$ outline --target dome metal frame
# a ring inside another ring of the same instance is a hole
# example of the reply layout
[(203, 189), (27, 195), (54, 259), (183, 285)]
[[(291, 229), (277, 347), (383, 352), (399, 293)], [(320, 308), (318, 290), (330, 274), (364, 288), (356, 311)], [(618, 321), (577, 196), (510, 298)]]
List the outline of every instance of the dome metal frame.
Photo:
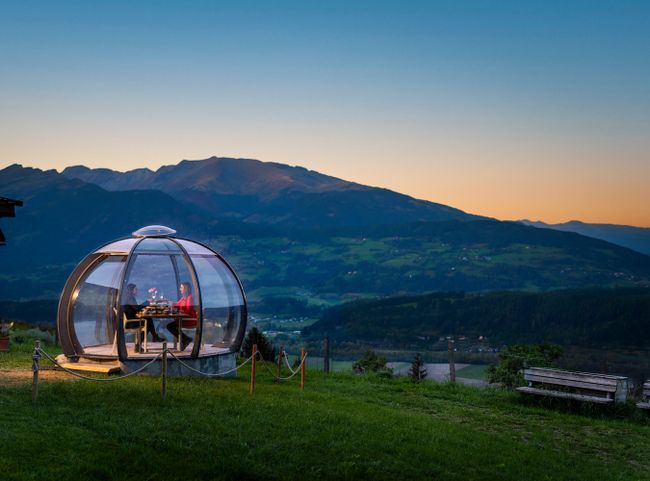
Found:
[[(218, 355), (237, 353), (242, 345), (248, 319), (248, 306), (245, 292), (239, 276), (223, 256), (205, 244), (193, 239), (175, 236), (176, 231), (168, 228), (171, 234), (135, 235), (148, 227), (144, 227), (133, 233), (133, 237), (122, 237), (101, 245), (85, 257), (75, 268), (67, 280), (60, 297), (57, 314), (57, 336), (65, 355), (72, 359), (78, 358), (117, 359), (121, 361), (133, 361), (138, 359), (129, 355), (126, 348), (125, 335), (123, 322), (115, 322), (117, 334), (117, 355), (88, 354), (78, 339), (74, 326), (73, 307), (82, 283), (92, 271), (108, 258), (122, 256), (125, 264), (121, 271), (118, 289), (114, 296), (114, 302), (106, 310), (107, 319), (113, 315), (108, 309), (116, 308), (115, 321), (123, 317), (123, 308), (119, 300), (128, 283), (134, 262), (137, 257), (136, 250), (141, 243), (148, 239), (167, 239), (173, 243), (187, 262), (192, 283), (196, 287), (197, 325), (192, 350), (189, 356), (184, 352), (183, 356), (194, 359), (214, 356), (214, 354), (201, 353), (204, 320), (203, 299), (199, 278), (191, 255), (179, 240), (200, 246), (216, 257), (232, 276), (240, 293), (242, 302), (238, 327), (227, 352)], [(127, 240), (134, 240), (129, 250), (103, 250), (110, 245)], [(153, 255), (165, 256), (164, 250)], [(178, 269), (174, 267), (175, 273), (178, 280)], [(163, 226), (149, 226), (158, 228)], [(142, 360), (149, 361), (148, 357)]]

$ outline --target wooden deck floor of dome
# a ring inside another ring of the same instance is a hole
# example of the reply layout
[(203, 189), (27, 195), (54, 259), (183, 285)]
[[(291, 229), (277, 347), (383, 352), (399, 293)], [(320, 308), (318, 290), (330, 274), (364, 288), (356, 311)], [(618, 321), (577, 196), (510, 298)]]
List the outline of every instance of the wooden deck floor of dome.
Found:
[[(126, 344), (129, 359), (151, 359), (159, 355), (162, 350), (162, 342), (147, 342), (147, 353), (139, 353), (135, 352), (135, 346), (132, 342)], [(112, 344), (106, 344), (102, 345), (85, 347), (84, 352), (84, 356), (100, 356), (104, 357), (117, 356), (116, 347)], [(230, 352), (230, 348), (211, 346), (213, 345), (203, 345), (199, 357), (213, 356), (223, 354)], [(168, 342), (168, 346), (177, 357), (190, 357), (195, 343), (190, 343), (184, 351), (173, 350), (173, 342)]]

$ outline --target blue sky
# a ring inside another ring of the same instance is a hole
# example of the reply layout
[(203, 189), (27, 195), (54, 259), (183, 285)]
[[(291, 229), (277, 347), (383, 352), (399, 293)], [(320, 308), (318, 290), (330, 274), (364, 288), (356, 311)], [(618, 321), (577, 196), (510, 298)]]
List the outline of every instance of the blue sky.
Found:
[(351, 180), (390, 188), (473, 212), (503, 218), (537, 218), (548, 221), (581, 220), (650, 225), (650, 197), (646, 191), (650, 169), (650, 2), (598, 1), (460, 1), (438, 2), (337, 1), (41, 2), (0, 2), (0, 167), (13, 163), (58, 169), (80, 163), (126, 170), (143, 166), (151, 167), (217, 155), (255, 158), (300, 165)]

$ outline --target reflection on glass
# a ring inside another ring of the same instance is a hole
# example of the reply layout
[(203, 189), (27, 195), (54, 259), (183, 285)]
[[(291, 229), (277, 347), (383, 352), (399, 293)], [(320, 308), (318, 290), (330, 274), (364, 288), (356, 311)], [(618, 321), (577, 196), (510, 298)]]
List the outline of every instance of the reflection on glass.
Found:
[(80, 282), (78, 289), (73, 298), (73, 318), (74, 330), (77, 339), (83, 348), (94, 346), (109, 345), (113, 343), (115, 334), (114, 317), (112, 309), (116, 302), (119, 283), (126, 258), (122, 256), (112, 256), (106, 258), (93, 267)]
[(111, 243), (101, 248), (96, 251), (98, 253), (126, 253), (130, 252), (133, 247), (138, 240), (139, 239), (124, 239)]
[(138, 287), (139, 295), (138, 300), (141, 302), (147, 299), (152, 299), (157, 298), (161, 295), (168, 299), (175, 298), (178, 294), (178, 287), (174, 256), (167, 255), (147, 254), (137, 254), (134, 260), (127, 279), (125, 279), (125, 286), (128, 284), (134, 284)]
[(175, 239), (186, 251), (189, 255), (195, 254), (212, 256), (216, 255), (212, 251), (201, 245), (195, 242), (190, 241), (181, 239)]
[(236, 334), (242, 320), (244, 300), (238, 282), (232, 273), (217, 256), (190, 256), (196, 270), (201, 290), (203, 310), (202, 348), (209, 346), (228, 347)]

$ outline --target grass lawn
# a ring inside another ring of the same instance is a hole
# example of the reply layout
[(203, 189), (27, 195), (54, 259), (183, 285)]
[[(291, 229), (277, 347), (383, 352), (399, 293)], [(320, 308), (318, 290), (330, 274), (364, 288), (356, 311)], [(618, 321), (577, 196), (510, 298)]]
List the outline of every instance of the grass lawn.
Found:
[[(557, 480), (650, 480), (650, 421), (630, 406), (604, 413), (527, 401), (512, 393), (436, 383), (413, 384), (406, 379), (385, 380), (375, 377), (309, 372), (305, 392), (301, 392), (297, 381), (277, 385), (263, 368), (259, 369), (257, 394), (249, 396), (247, 373), (229, 381), (192, 378), (170, 379), (167, 401), (160, 399), (160, 378), (143, 376), (105, 383), (76, 380), (43, 380), (38, 401), (31, 403), (29, 377), (23, 382), (6, 382), (0, 373), (0, 480), (99, 480), (318, 479)], [(8, 366), (27, 370), (31, 362), (28, 352), (0, 355), (0, 370)]]

